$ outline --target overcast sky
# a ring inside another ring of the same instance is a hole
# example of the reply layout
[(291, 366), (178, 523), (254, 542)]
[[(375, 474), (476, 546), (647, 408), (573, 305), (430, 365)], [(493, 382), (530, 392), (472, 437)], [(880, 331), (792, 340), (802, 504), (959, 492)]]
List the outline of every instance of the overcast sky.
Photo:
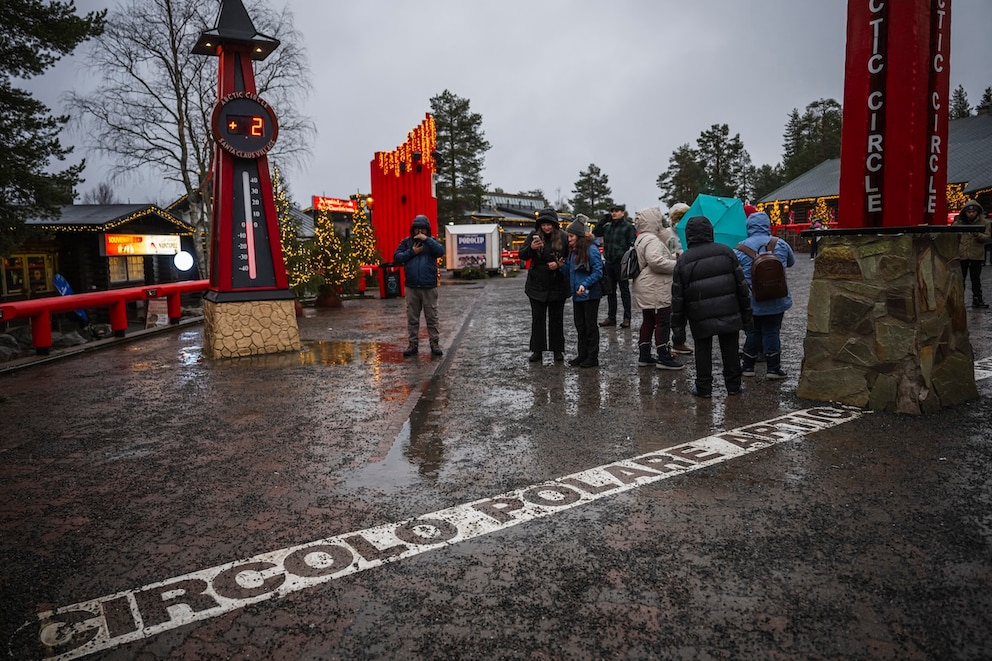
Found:
[[(312, 91), (304, 109), (319, 129), (309, 163), (286, 172), (295, 201), (306, 207), (312, 194), (340, 197), (368, 191), (373, 153), (395, 149), (430, 110), (430, 98), (446, 90), (469, 100), (492, 147), (485, 157), (484, 182), (510, 193), (541, 188), (550, 202), (569, 197), (579, 173), (594, 162), (608, 176), (614, 198), (632, 210), (660, 203), (656, 179), (667, 167), (672, 152), (714, 124), (729, 124), (731, 135), (739, 134), (755, 165), (780, 163), (783, 131), (790, 112), (821, 98), (843, 99), (847, 0), (503, 0), (497, 3), (474, 0), (271, 0), (274, 8), (286, 3), (303, 35), (312, 70)], [(992, 81), (989, 56), (992, 45), (992, 0), (952, 0), (951, 89), (963, 84), (973, 107)], [(84, 79), (76, 58), (70, 58), (30, 86), (55, 110), (62, 110), (60, 99), (67, 86)], [(151, 172), (118, 182), (121, 198), (133, 202), (169, 202), (179, 195)], [(82, 193), (109, 179), (99, 155), (76, 149), (88, 162)], [(75, 0), (79, 13), (113, 4), (113, 0)], [(82, 137), (69, 133), (66, 142), (82, 142)]]

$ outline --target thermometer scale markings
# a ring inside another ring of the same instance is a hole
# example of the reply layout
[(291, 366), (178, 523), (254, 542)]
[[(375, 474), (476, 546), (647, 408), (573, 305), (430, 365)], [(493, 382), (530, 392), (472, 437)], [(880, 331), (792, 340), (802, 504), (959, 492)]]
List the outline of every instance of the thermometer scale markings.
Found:
[(252, 206), (250, 180), (249, 172), (247, 170), (242, 172), (243, 196), (245, 211), (245, 225), (248, 248), (247, 257), (248, 257), (249, 277), (254, 280), (257, 275), (257, 269), (255, 249), (254, 226), (252, 212)]

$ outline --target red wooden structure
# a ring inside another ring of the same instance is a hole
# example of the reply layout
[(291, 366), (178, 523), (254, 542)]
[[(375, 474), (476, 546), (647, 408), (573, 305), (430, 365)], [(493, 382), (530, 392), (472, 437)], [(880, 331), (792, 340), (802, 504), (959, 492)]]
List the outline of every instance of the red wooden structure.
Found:
[(434, 236), (438, 236), (437, 207), (434, 176), (436, 171), (436, 131), (433, 117), (428, 113), (423, 122), (409, 133), (406, 141), (391, 152), (376, 152), (375, 157), (371, 162), (371, 195), (374, 200), (373, 226), (376, 239), (376, 246), (384, 261), (390, 262), (399, 242), (410, 234), (410, 227), (415, 216), (421, 214), (429, 217)]
[(844, 228), (944, 224), (946, 213), (947, 149), (951, 0), (849, 0), (838, 226)]

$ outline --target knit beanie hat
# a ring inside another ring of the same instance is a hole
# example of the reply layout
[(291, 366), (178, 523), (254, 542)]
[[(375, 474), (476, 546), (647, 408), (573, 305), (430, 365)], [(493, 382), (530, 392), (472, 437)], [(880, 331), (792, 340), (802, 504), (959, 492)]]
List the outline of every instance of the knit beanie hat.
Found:
[(566, 231), (571, 234), (574, 234), (578, 236), (584, 236), (587, 232), (587, 226), (585, 221), (589, 220), (584, 214), (578, 214), (573, 221), (568, 227)]
[(753, 214), (757, 212), (757, 208), (754, 206), (746, 203), (743, 207), (744, 213), (746, 218)]

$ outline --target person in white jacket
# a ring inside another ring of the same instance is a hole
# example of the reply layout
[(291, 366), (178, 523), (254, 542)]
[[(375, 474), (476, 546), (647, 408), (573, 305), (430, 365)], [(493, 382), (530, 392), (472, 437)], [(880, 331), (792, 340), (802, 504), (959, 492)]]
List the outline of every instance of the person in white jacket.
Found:
[[(632, 283), (632, 298), (634, 306), (642, 310), (643, 317), (639, 332), (639, 347), (638, 366), (654, 366), (660, 369), (681, 370), (685, 366), (673, 357), (669, 343), (671, 334), (672, 277), (676, 263), (676, 257), (668, 247), (674, 232), (663, 225), (663, 215), (660, 207), (650, 207), (636, 212), (634, 222), (638, 235), (634, 243), (641, 270)], [(652, 355), (652, 339), (657, 351), (657, 357)]]

